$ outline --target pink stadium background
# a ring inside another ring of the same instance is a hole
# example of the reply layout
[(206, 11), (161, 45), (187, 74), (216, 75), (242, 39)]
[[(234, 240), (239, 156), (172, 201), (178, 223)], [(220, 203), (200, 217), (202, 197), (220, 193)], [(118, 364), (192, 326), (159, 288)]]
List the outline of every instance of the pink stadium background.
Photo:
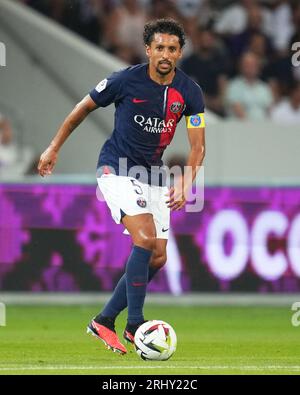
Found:
[[(196, 213), (176, 212), (172, 214), (168, 264), (148, 287), (150, 291), (178, 294), (188, 292), (296, 292), (300, 292), (300, 188), (262, 188), (206, 187), (204, 210)], [(99, 201), (96, 196), (96, 187), (91, 185), (23, 185), (8, 184), (0, 186), (0, 291), (58, 291), (62, 292), (81, 291), (111, 291), (123, 272), (130, 249), (130, 238), (122, 233), (124, 229), (114, 223), (104, 202)]]

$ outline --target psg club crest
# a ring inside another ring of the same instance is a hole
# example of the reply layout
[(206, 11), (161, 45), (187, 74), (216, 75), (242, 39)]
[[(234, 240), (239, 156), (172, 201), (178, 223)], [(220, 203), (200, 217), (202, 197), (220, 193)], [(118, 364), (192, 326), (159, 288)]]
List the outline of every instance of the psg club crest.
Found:
[(145, 199), (143, 197), (139, 197), (137, 200), (138, 207), (139, 205), (141, 208), (145, 208), (147, 204)]
[(182, 108), (182, 104), (179, 102), (175, 102), (171, 104), (170, 108), (171, 112), (176, 113), (180, 112), (180, 111)]

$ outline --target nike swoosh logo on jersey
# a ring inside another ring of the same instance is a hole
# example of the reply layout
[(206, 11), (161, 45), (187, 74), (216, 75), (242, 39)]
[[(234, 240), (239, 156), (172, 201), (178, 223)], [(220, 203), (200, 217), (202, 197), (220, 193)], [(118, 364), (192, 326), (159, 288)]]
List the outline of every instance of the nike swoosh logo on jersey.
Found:
[(169, 230), (169, 228), (165, 229), (163, 227), (162, 232), (165, 232)]
[(133, 100), (133, 103), (138, 103), (147, 102), (148, 100), (141, 99), (133, 98), (132, 102)]

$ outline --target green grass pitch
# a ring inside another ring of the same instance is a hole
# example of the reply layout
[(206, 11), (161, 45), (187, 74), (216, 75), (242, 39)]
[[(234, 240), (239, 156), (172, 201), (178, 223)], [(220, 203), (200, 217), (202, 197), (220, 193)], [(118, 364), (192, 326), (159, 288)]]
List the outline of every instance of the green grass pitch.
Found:
[[(0, 374), (24, 374), (28, 375), (47, 374), (55, 375), (62, 374), (132, 375), (141, 374), (149, 375), (194, 374), (300, 374), (300, 344), (299, 339), (300, 327), (293, 327), (291, 323), (292, 312), (289, 307), (235, 307), (195, 306), (189, 307), (152, 305), (145, 308), (146, 319), (161, 319), (171, 324), (177, 333), (178, 341), (177, 351), (169, 361), (142, 361), (131, 347), (127, 355), (121, 356), (106, 349), (101, 341), (86, 334), (86, 324), (101, 309), (96, 306), (16, 306), (8, 305), (7, 310), (7, 327), (0, 327)], [(121, 336), (127, 315), (122, 314), (117, 321), (117, 332)]]

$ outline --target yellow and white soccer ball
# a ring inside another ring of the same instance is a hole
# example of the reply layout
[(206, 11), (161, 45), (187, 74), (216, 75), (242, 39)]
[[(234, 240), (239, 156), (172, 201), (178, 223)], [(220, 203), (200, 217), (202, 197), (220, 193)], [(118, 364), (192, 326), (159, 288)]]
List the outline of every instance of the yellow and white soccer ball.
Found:
[(136, 352), (142, 359), (147, 360), (167, 360), (173, 355), (176, 350), (177, 342), (177, 337), (175, 332), (171, 325), (163, 321), (157, 320), (151, 320), (153, 321), (148, 321), (141, 325), (137, 330), (135, 334), (134, 340)]

